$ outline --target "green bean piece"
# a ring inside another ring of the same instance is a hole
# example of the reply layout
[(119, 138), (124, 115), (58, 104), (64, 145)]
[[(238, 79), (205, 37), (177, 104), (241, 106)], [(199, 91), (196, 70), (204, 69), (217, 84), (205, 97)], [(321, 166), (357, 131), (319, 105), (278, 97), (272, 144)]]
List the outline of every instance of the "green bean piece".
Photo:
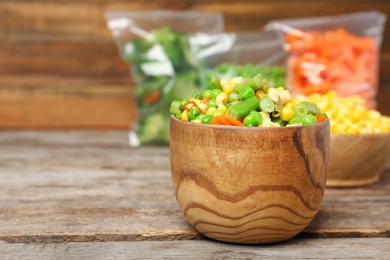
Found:
[(184, 105), (189, 102), (189, 99), (183, 99), (180, 103), (179, 108), (183, 113), (183, 105)]
[(255, 127), (259, 126), (262, 122), (263, 119), (261, 114), (258, 112), (256, 111), (252, 111), (245, 117), (243, 122), (244, 126), (248, 126), (250, 127), (255, 126)]
[(252, 111), (258, 110), (259, 108), (259, 102), (257, 98), (257, 97), (254, 96), (242, 102), (239, 102), (231, 106), (228, 111), (228, 115), (234, 117), (232, 118), (238, 119), (242, 118), (246, 116)]
[(274, 102), (274, 111), (272, 112), (272, 116), (275, 117), (280, 117), (280, 113), (282, 112), (283, 108), (283, 104), (282, 104), (278, 102)]
[(197, 99), (202, 99), (202, 93), (200, 91), (196, 91), (192, 94), (192, 98)]
[(268, 89), (272, 87), (271, 86), (267, 80), (265, 79), (263, 79), (263, 83), (261, 88), (264, 92), (268, 92)]
[(262, 111), (266, 112), (271, 113), (275, 110), (275, 106), (273, 101), (270, 98), (266, 97), (265, 97), (260, 100), (260, 107), (261, 111)]
[(303, 104), (307, 107), (308, 111), (308, 113), (314, 115), (318, 115), (322, 114), (321, 110), (319, 108), (316, 104), (306, 101), (301, 101), (303, 102), (299, 102)]
[(281, 126), (285, 126), (287, 122), (282, 120), (280, 117), (271, 117), (271, 121), (280, 125)]
[(182, 102), (179, 101), (173, 101), (171, 104), (171, 106), (169, 112), (172, 114), (176, 114), (181, 113), (181, 111), (179, 107), (180, 107), (180, 103)]
[(201, 119), (201, 123), (204, 124), (210, 124), (210, 122), (213, 117), (212, 115), (204, 115)]
[(198, 107), (197, 106), (193, 106), (188, 113), (189, 120), (191, 121), (195, 119), (197, 119), (195, 118), (201, 114), (201, 113)]
[(301, 117), (299, 116), (295, 116), (289, 120), (288, 123), (290, 125), (303, 125), (303, 122)]
[(294, 114), (298, 116), (302, 117), (308, 114), (308, 109), (305, 103), (301, 102), (299, 102), (299, 103), (295, 105), (294, 110)]
[(181, 117), (182, 113), (180, 112), (181, 113), (177, 113), (175, 116), (176, 118), (181, 119)]
[(239, 93), (241, 89), (246, 88), (244, 87), (249, 87), (253, 89), (255, 91), (262, 88), (263, 84), (263, 76), (262, 78), (261, 74), (258, 74), (253, 77), (244, 79), (244, 82), (236, 86), (235, 90), (233, 90), (237, 93)]
[(216, 89), (218, 89), (222, 90), (222, 86), (221, 86), (219, 77), (215, 75), (212, 75), (211, 78), (211, 82), (212, 86)]
[(316, 117), (315, 116), (311, 114), (308, 114), (302, 117), (303, 126), (304, 125), (312, 125), (317, 123)]
[(239, 92), (239, 100), (240, 98), (243, 102), (244, 101), (250, 98), (251, 97), (253, 97), (255, 93), (253, 89), (250, 87), (246, 87), (242, 88)]

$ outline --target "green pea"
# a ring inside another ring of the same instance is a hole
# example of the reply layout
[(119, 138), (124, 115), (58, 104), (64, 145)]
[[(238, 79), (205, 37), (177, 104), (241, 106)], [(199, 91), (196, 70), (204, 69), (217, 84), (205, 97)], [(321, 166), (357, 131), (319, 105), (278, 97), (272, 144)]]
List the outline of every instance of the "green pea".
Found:
[(222, 93), (222, 90), (218, 89), (215, 89), (211, 90), (210, 98), (213, 99), (215, 99), (218, 95), (218, 94)]
[(210, 124), (210, 122), (213, 117), (212, 115), (204, 115), (201, 120), (201, 123), (204, 124)]
[(189, 99), (183, 99), (180, 103), (179, 108), (182, 112), (183, 110), (183, 105), (184, 105), (189, 102)]
[(260, 113), (256, 111), (252, 111), (245, 117), (243, 122), (244, 126), (253, 126), (257, 127), (258, 126), (262, 123), (262, 119), (263, 119), (261, 114)]
[(181, 117), (182, 113), (177, 113), (175, 116), (176, 118), (181, 119)]
[(207, 103), (207, 105), (206, 103), (207, 108), (213, 107), (217, 107), (216, 100), (217, 99), (210, 99)]
[(317, 120), (316, 122), (316, 117), (313, 115), (309, 114), (302, 117), (303, 126), (304, 125), (311, 125), (316, 124)]
[(265, 112), (272, 113), (274, 111), (275, 107), (274, 103), (270, 98), (266, 97), (265, 97), (260, 100), (260, 109)]
[(206, 90), (202, 93), (202, 97), (205, 98), (210, 97), (211, 93), (211, 90)]
[(304, 116), (308, 114), (308, 109), (305, 103), (301, 102), (297, 104), (296, 104), (294, 108), (294, 113), (295, 115), (303, 117)]
[(246, 87), (242, 88), (239, 92), (239, 98), (243, 101), (244, 101), (250, 98), (251, 97), (253, 97), (255, 93), (253, 89), (250, 87)]
[(201, 113), (198, 107), (194, 106), (193, 106), (188, 113), (189, 120), (191, 121), (195, 119), (196, 119), (197, 116), (201, 114)]
[(200, 113), (202, 114), (200, 114), (195, 118), (201, 120), (205, 117), (203, 116), (205, 116), (207, 115)]
[(228, 96), (228, 102), (231, 103), (239, 100), (239, 94), (235, 92), (231, 92)]
[(220, 110), (221, 109), (216, 109), (213, 113), (212, 115), (214, 116), (219, 115), (225, 114), (224, 111)]

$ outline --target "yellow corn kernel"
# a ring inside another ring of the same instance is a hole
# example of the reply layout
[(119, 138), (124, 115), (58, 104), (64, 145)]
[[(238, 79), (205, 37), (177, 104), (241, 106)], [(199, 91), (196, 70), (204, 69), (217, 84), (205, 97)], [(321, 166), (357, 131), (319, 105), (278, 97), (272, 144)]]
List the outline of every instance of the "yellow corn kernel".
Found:
[(212, 115), (216, 109), (215, 107), (211, 107), (207, 109), (206, 114), (207, 115)]
[(294, 106), (291, 100), (288, 101), (284, 103), (284, 107), (287, 107), (294, 108)]
[(227, 85), (223, 85), (222, 88), (224, 93), (229, 94), (234, 91), (235, 87), (235, 85), (233, 84), (225, 84)]
[(261, 114), (263, 118), (270, 118), (270, 114), (268, 112), (260, 111), (260, 115)]
[(269, 117), (263, 117), (262, 123), (261, 126), (266, 127), (270, 127), (271, 123), (273, 123)]
[(277, 90), (280, 92), (284, 91), (286, 89), (283, 87), (277, 87)]
[(290, 120), (293, 116), (294, 118), (294, 109), (291, 107), (289, 107), (285, 106), (282, 110), (280, 116), (281, 119), (285, 121), (286, 121)]
[(224, 78), (220, 80), (220, 84), (222, 87), (228, 84), (229, 84), (229, 80), (225, 78)]
[(204, 113), (207, 111), (207, 105), (204, 103), (198, 103), (197, 105), (201, 112)]
[(192, 121), (191, 122), (197, 123), (201, 123), (201, 120), (197, 118)]
[(188, 121), (188, 110), (184, 110), (181, 115), (181, 120)]
[(298, 98), (295, 98), (291, 100), (291, 101), (293, 105), (293, 107), (296, 107), (294, 106), (300, 102), (302, 101)]
[(279, 94), (279, 97), (280, 99), (283, 103), (288, 101), (291, 100), (291, 93), (287, 90), (283, 89)]
[(275, 88), (269, 88), (268, 91), (268, 96), (272, 101), (277, 102), (279, 99), (279, 91)]
[(268, 95), (264, 92), (264, 91), (259, 89), (259, 91), (258, 89), (255, 93), (255, 95), (259, 100)]
[(234, 85), (235, 86), (236, 86), (244, 82), (244, 81), (243, 77), (239, 76), (240, 77), (236, 77), (230, 80), (229, 83), (230, 84)]
[(224, 104), (220, 104), (220, 106), (219, 104), (217, 109), (223, 111), (225, 114), (227, 110), (227, 109), (225, 105)]
[(228, 101), (228, 94), (224, 92), (222, 92), (216, 96), (216, 102), (217, 106), (220, 106), (222, 104), (226, 104)]

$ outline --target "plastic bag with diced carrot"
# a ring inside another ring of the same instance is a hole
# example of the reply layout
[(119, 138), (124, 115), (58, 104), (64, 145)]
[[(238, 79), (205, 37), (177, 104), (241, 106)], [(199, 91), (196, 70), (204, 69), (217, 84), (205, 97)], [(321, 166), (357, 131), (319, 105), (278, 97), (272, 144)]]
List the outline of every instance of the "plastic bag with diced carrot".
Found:
[(357, 94), (365, 99), (368, 107), (375, 108), (378, 82), (380, 50), (386, 18), (382, 12), (370, 11), (335, 16), (277, 20), (269, 23), (265, 26), (265, 30), (276, 30), (280, 32), (285, 41), (285, 48), (289, 53), (287, 61), (287, 88), (295, 95), (300, 94), (325, 93), (333, 89), (341, 96), (349, 96)]

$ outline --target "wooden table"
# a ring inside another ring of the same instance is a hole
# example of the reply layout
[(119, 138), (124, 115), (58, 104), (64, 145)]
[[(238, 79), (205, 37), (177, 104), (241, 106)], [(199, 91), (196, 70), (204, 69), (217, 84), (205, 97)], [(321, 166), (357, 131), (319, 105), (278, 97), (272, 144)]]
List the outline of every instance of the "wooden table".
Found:
[(390, 169), (385, 170), (379, 183), (362, 188), (348, 189), (327, 189), (320, 211), (312, 223), (298, 236), (288, 241), (271, 245), (236, 245), (213, 241), (198, 234), (187, 222), (178, 208), (171, 183), (169, 157), (169, 149), (165, 147), (130, 148), (127, 143), (127, 131), (57, 131), (44, 132), (24, 131), (0, 131), (0, 258), (19, 259), (107, 259), (190, 258), (194, 259), (245, 258), (364, 258), (389, 259), (390, 239)]

